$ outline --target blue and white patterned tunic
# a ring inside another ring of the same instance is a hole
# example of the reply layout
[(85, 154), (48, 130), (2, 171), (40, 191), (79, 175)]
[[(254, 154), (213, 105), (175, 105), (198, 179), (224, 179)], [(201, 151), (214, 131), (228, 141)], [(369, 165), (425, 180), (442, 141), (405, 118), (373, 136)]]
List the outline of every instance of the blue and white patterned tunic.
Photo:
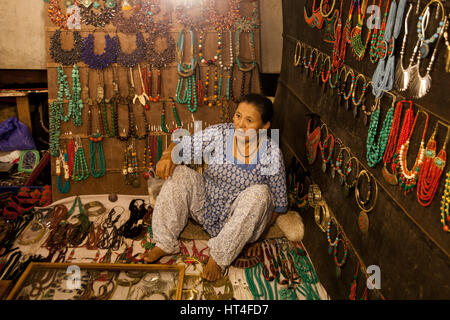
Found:
[[(202, 175), (206, 192), (205, 213), (203, 226), (212, 238), (219, 233), (230, 213), (230, 208), (237, 196), (248, 187), (257, 184), (264, 184), (268, 186), (273, 196), (274, 211), (282, 213), (287, 211), (288, 203), (284, 160), (280, 149), (276, 142), (266, 136), (262, 139), (257, 155), (252, 158), (251, 164), (245, 164), (234, 158), (232, 150), (234, 133), (234, 123), (225, 123), (211, 126), (201, 131), (195, 133), (190, 137), (184, 137), (179, 155), (184, 157), (184, 164), (199, 163), (200, 158), (207, 162), (208, 166)], [(184, 152), (190, 148), (191, 152)]]

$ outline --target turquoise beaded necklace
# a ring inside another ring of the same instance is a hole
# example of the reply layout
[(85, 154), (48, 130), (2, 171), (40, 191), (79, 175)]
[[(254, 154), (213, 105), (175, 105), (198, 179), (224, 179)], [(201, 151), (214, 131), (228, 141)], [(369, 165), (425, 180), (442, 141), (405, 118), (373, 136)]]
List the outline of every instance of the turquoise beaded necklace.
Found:
[[(170, 133), (179, 128), (181, 128), (181, 123), (176, 107), (175, 103), (172, 98), (172, 109), (173, 113), (177, 126), (175, 129), (170, 130)], [(161, 127), (163, 132), (168, 133), (169, 133), (169, 131), (166, 126), (165, 117), (165, 102), (162, 103), (161, 114)]]
[[(74, 125), (78, 127), (82, 125), (82, 116), (83, 102), (81, 98), (81, 88), (79, 72), (78, 66), (74, 65), (72, 72), (72, 94), (70, 91), (67, 76), (64, 71), (60, 64), (58, 67), (58, 96), (57, 100), (62, 103), (59, 103), (61, 120), (68, 122), (72, 117)], [(63, 105), (64, 95), (68, 101), (68, 110), (66, 115), (64, 115)]]
[[(89, 144), (90, 148), (90, 171), (91, 175), (95, 178), (99, 178), (105, 175), (106, 170), (106, 166), (105, 161), (103, 149), (103, 138), (100, 133), (94, 133), (90, 138)], [(97, 164), (97, 152), (98, 154), (98, 167)]]
[(75, 147), (75, 156), (73, 172), (73, 180), (78, 181), (84, 180), (88, 179), (89, 175), (89, 171), (83, 147), (81, 142), (81, 138), (77, 136), (77, 139)]
[(387, 113), (377, 142), (375, 142), (375, 138), (377, 131), (380, 113), (380, 100), (376, 99), (375, 102), (377, 105), (376, 110), (372, 112), (366, 143), (367, 148), (366, 155), (367, 161), (369, 166), (373, 167), (382, 160), (389, 138), (391, 128), (394, 116), (395, 106), (394, 108), (395, 99), (392, 106)]

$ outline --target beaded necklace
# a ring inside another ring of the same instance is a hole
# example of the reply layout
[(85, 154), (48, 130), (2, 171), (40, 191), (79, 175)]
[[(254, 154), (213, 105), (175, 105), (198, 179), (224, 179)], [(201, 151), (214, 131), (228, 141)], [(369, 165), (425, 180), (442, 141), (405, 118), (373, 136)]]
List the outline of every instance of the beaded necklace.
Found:
[(168, 133), (172, 133), (176, 130), (180, 128), (181, 128), (181, 122), (178, 114), (176, 109), (176, 105), (173, 99), (171, 99), (172, 109), (172, 110), (174, 117), (177, 126), (169, 131), (166, 126), (165, 117), (165, 102), (162, 103), (161, 110), (161, 127), (163, 132)]
[(119, 41), (117, 35), (111, 38), (107, 33), (105, 36), (105, 48), (103, 53), (99, 55), (94, 53), (94, 34), (90, 34), (84, 39), (81, 54), (82, 61), (86, 64), (92, 69), (104, 69), (108, 67), (112, 64), (116, 62), (119, 50)]
[[(388, 13), (390, 2), (390, 0), (387, 1), (387, 2), (380, 29), (375, 28), (375, 30), (372, 34), (371, 44), (370, 45), (369, 56), (371, 63), (376, 63), (380, 57), (380, 50), (383, 45), (383, 39), (386, 26), (386, 24)], [(379, 7), (381, 11), (381, 0), (380, 0)]]
[(61, 46), (61, 30), (56, 30), (51, 37), (50, 48), (50, 56), (54, 61), (63, 65), (73, 65), (81, 61), (81, 52), (83, 43), (83, 39), (78, 31), (73, 32), (73, 48), (70, 50), (63, 50)]
[(75, 156), (74, 165), (73, 176), (73, 180), (78, 181), (86, 180), (89, 176), (89, 171), (88, 166), (85, 155), (81, 140), (82, 139), (78, 136), (76, 139), (75, 148)]
[(441, 219), (440, 221), (443, 227), (443, 231), (447, 233), (450, 232), (450, 227), (449, 229), (450, 221), (450, 171), (448, 171), (446, 175), (445, 186), (442, 197), (441, 202), (440, 211), (441, 215)]
[(200, 33), (198, 43), (198, 54), (200, 63), (204, 64), (208, 66), (215, 64), (221, 59), (222, 51), (222, 30), (218, 28), (217, 35), (217, 47), (216, 51), (214, 55), (211, 59), (207, 59), (204, 57), (203, 50), (203, 41), (205, 38), (205, 32), (203, 29)]
[(395, 100), (393, 100), (392, 106), (388, 111), (384, 120), (382, 128), (380, 132), (379, 137), (377, 142), (375, 142), (375, 138), (377, 131), (380, 114), (381, 110), (379, 104), (375, 111), (372, 112), (371, 117), (366, 143), (367, 147), (366, 156), (369, 167), (373, 167), (382, 160), (388, 142), (393, 120), (394, 116), (395, 107)]
[[(366, 11), (368, 0), (363, 0), (362, 7), (361, 6), (361, 0), (358, 0), (358, 23), (351, 32), (351, 48), (354, 56), (356, 60), (360, 61), (364, 58), (367, 47), (372, 33), (372, 29), (368, 29), (368, 33), (366, 39), (365, 44), (363, 44), (362, 39), (362, 31), (365, 18)], [(375, 0), (373, 0), (372, 7), (375, 5)], [(360, 14), (362, 10), (362, 15)]]
[(98, 13), (95, 13), (90, 6), (81, 6), (80, 11), (82, 22), (87, 25), (92, 25), (97, 28), (102, 28), (110, 22), (114, 17), (116, 13), (116, 8), (110, 6), (106, 5), (100, 9)]
[[(353, 113), (356, 118), (358, 107), (361, 106), (365, 101), (365, 94), (369, 85), (370, 82), (366, 80), (364, 75), (359, 73), (355, 80), (354, 85), (354, 89), (352, 93), (352, 101), (354, 106)], [(362, 90), (361, 94), (358, 100), (356, 100), (356, 94), (358, 81), (359, 77), (363, 79), (363, 83)]]
[(331, 241), (331, 221), (334, 221), (334, 219), (330, 219), (327, 224), (326, 235), (327, 233), (327, 240), (329, 244), (328, 253), (329, 254), (331, 255), (333, 252), (334, 247), (336, 247), (338, 243), (339, 237), (339, 233), (336, 224), (336, 236), (334, 240), (335, 241)]
[[(129, 10), (124, 10), (123, 8), (117, 12), (112, 20), (112, 24), (116, 27), (118, 31), (125, 33), (137, 33), (144, 28), (145, 24), (146, 24), (147, 20), (148, 13), (144, 12), (144, 8), (145, 4), (142, 0), (138, 0), (134, 2), (134, 7)], [(132, 9), (133, 13), (126, 19), (124, 15), (124, 11), (131, 11)], [(157, 12), (152, 11), (152, 14), (156, 14)]]
[[(322, 170), (325, 174), (327, 168), (327, 164), (331, 162), (332, 157), (334, 149), (334, 137), (332, 134), (328, 134), (325, 138), (323, 146), (321, 141), (319, 139), (319, 148), (321, 152), (322, 164)], [(325, 149), (327, 149), (328, 147), (328, 154), (329, 155), (325, 156)]]
[[(355, 157), (350, 157), (347, 163), (344, 167), (345, 171), (343, 172), (344, 174), (344, 196), (347, 197), (349, 196), (351, 191), (355, 188), (357, 182), (357, 178), (359, 171), (359, 162), (357, 158)], [(355, 160), (356, 166), (355, 177), (351, 182), (350, 179), (350, 173), (354, 170), (352, 169), (353, 165), (352, 159), (353, 160)]]
[[(336, 273), (337, 277), (340, 277), (342, 268), (345, 264), (347, 260), (348, 253), (347, 240), (341, 231), (337, 236), (336, 241), (336, 245), (335, 245), (333, 250), (334, 260), (336, 267)], [(343, 243), (344, 253), (340, 261), (338, 261), (338, 249), (339, 243)]]
[[(416, 186), (418, 179), (418, 175), (420, 168), (423, 163), (424, 153), (425, 155), (424, 142), (425, 136), (427, 129), (429, 117), (427, 113), (421, 110), (419, 110), (416, 114), (410, 133), (405, 143), (401, 145), (399, 150), (394, 157), (396, 165), (396, 169), (399, 182), (399, 187), (403, 190), (405, 194), (412, 190)], [(410, 139), (412, 135), (418, 116), (420, 112), (424, 113), (426, 117), (424, 128), (420, 144), (419, 151), (412, 169), (408, 171), (407, 164), (407, 156), (409, 148)]]
[(438, 120), (434, 131), (427, 144), (425, 151), (424, 160), (419, 172), (419, 178), (417, 182), (417, 197), (418, 201), (422, 206), (426, 207), (430, 205), (434, 197), (439, 185), (439, 181), (445, 167), (447, 157), (446, 150), (449, 134), (449, 130), (447, 126), (447, 132), (446, 139), (439, 153), (436, 156), (436, 142), (435, 137), (438, 127), (439, 122)]
[[(159, 69), (166, 67), (169, 64), (175, 61), (175, 51), (176, 46), (175, 41), (168, 30), (162, 30), (157, 33), (152, 33), (147, 40), (146, 47), (147, 52), (146, 55), (146, 59), (150, 65)], [(166, 47), (160, 54), (155, 50), (156, 46), (156, 39), (159, 37), (164, 38), (166, 43)]]
[[(107, 135), (107, 136), (112, 138), (116, 136), (117, 129), (114, 122), (116, 110), (117, 98), (115, 88), (114, 79), (113, 84), (114, 95), (110, 99), (106, 99), (102, 96), (99, 103), (98, 98), (96, 102), (101, 104), (101, 112), (99, 113), (101, 120), (100, 118), (102, 129), (102, 133)], [(111, 123), (109, 123), (107, 115), (107, 104), (109, 105), (110, 115), (110, 119)]]
[(50, 18), (53, 23), (63, 29), (67, 29), (67, 21), (68, 17), (67, 15), (62, 13), (59, 4), (59, 0), (49, 0), (49, 3), (47, 11)]
[(216, 0), (206, 0), (208, 1), (206, 9), (207, 11), (208, 22), (213, 25), (214, 25), (217, 30), (220, 29), (224, 30), (225, 29), (231, 29), (234, 24), (239, 17), (239, 8), (238, 6), (239, 0), (227, 0), (228, 6), (227, 11), (225, 15), (219, 15), (215, 8)]
[(448, 18), (445, 24), (445, 30), (443, 35), (445, 40), (445, 43), (447, 50), (446, 60), (445, 69), (447, 73), (450, 73), (450, 42), (448, 36), (449, 23)]
[[(404, 103), (409, 101), (403, 100), (398, 102), (395, 108), (394, 114), (388, 140), (385, 151), (383, 157), (383, 163), (384, 165), (382, 170), (382, 174), (385, 180), (392, 185), (396, 185), (398, 183), (396, 175), (391, 174), (388, 169), (388, 165), (392, 163), (392, 158), (397, 148), (397, 142), (398, 134), (400, 127), (400, 123), (403, 106), (403, 102)], [(410, 107), (412, 107), (412, 102), (410, 101)]]
[(317, 8), (315, 8), (315, 0), (313, 0), (312, 11), (312, 12), (311, 16), (308, 16), (306, 8), (306, 3), (305, 1), (304, 10), (304, 18), (309, 27), (314, 28), (320, 29), (322, 28), (324, 19), (320, 11), (321, 5)]
[[(240, 31), (236, 29), (235, 38), (236, 59), (236, 63), (238, 66), (239, 70), (245, 72), (252, 71), (255, 67), (257, 63), (256, 61), (255, 44), (254, 39), (254, 35), (253, 31), (249, 31), (250, 36), (249, 45), (250, 45), (251, 59), (245, 59), (241, 57), (240, 56)], [(243, 63), (250, 64), (250, 66), (246, 68), (242, 66)]]
[[(343, 66), (344, 59), (345, 57), (345, 53), (347, 42), (346, 36), (348, 32), (347, 32), (345, 28), (349, 26), (348, 19), (343, 31), (342, 28), (342, 18), (343, 4), (343, 0), (341, 0), (339, 16), (335, 34), (335, 41), (333, 46), (332, 59), (332, 64), (333, 66), (332, 71), (334, 72)], [(351, 11), (355, 2), (352, 0)]]
[[(95, 133), (89, 137), (90, 157), (90, 171), (91, 175), (95, 178), (99, 178), (105, 175), (106, 170), (106, 166), (103, 149), (103, 136), (99, 133)], [(98, 166), (97, 163), (97, 152), (98, 154)]]
[(116, 35), (117, 43), (117, 63), (121, 65), (129, 68), (134, 67), (144, 60), (146, 53), (146, 44), (143, 36), (141, 32), (136, 33), (135, 50), (130, 53), (125, 53), (122, 51), (119, 38)]

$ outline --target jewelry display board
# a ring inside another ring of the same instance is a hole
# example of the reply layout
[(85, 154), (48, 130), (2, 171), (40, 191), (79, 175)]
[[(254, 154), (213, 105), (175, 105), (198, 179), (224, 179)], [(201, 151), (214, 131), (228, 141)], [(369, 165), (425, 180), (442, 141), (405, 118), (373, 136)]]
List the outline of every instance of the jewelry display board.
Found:
[(184, 275), (184, 265), (163, 265), (153, 264), (149, 265), (125, 264), (90, 264), (60, 263), (37, 263), (31, 262), (9, 294), (6, 300), (153, 300), (180, 300), (182, 296), (182, 291)]
[[(447, 192), (445, 152), (447, 145), (450, 118), (448, 85), (450, 78), (448, 71), (449, 48), (444, 39), (450, 7), (448, 2), (386, 1), (349, 1), (303, 0), (283, 2), (283, 62), (275, 103), (278, 111), (273, 122), (280, 130), (281, 144), (287, 164), (294, 159), (301, 163), (299, 170), (311, 178), (308, 183), (317, 184), (330, 212), (330, 226), (332, 232), (327, 241), (326, 224), (316, 225), (314, 211), (319, 214), (324, 211), (321, 203), (315, 210), (309, 209), (302, 214), (306, 226), (310, 226), (304, 240), (317, 267), (318, 273), (331, 297), (339, 299), (348, 299), (355, 272), (364, 278), (375, 279), (375, 273), (381, 277), (381, 290), (368, 290), (370, 299), (440, 299), (450, 296), (450, 291), (445, 281), (449, 258)], [(380, 70), (388, 70), (389, 57), (394, 57), (394, 81), (392, 87), (381, 81), (383, 74)], [(403, 140), (396, 149), (389, 145), (390, 128), (384, 123), (392, 123), (392, 127), (397, 129), (397, 138), (403, 133)], [(402, 126), (410, 107), (414, 112), (409, 124), (412, 128), (409, 138)], [(407, 91), (395, 77), (402, 77), (402, 68), (414, 76), (408, 80)], [(369, 31), (367, 26), (376, 25), (374, 15), (369, 7), (377, 9), (381, 6), (378, 28)], [(381, 39), (381, 45), (370, 50), (371, 39)], [(388, 19), (394, 3), (399, 14)], [(332, 251), (338, 251), (337, 259), (330, 258)], [(336, 44), (336, 33), (344, 39)], [(340, 263), (348, 251), (346, 265)], [(341, 246), (344, 234), (347, 245)], [(341, 11), (341, 24), (337, 23)], [(427, 29), (423, 37), (422, 26)], [(364, 293), (358, 291), (357, 298)]]
[[(244, 93), (261, 91), (259, 69), (261, 59), (258, 7), (258, 1), (243, 0), (217, 1), (126, 1), (71, 1), (53, 0), (45, 5), (47, 65), (49, 96), (49, 108), (61, 98), (63, 102), (60, 119), (50, 116), (52, 192), (53, 200), (79, 194), (147, 194), (146, 177), (149, 167), (154, 166), (159, 154), (171, 143), (171, 131), (178, 127), (194, 132), (194, 121), (202, 121), (202, 127), (223, 122), (230, 122), (238, 100)], [(208, 88), (207, 99), (191, 98), (186, 100), (190, 58), (195, 59), (197, 88), (188, 93), (206, 96), (200, 91)], [(73, 165), (69, 166), (71, 179), (65, 179), (64, 165), (71, 161), (70, 155), (82, 145), (86, 160), (78, 161), (77, 182), (73, 178)], [(111, 111), (115, 96), (118, 102), (115, 125)], [(73, 103), (73, 115), (69, 115), (67, 92)], [(132, 112), (132, 120), (128, 119), (127, 104)], [(99, 156), (101, 143), (105, 166)], [(66, 23), (64, 14), (66, 10), (70, 14)], [(96, 158), (90, 160), (91, 147)], [(61, 159), (57, 170), (56, 159), (59, 155)], [(69, 153), (69, 161), (64, 160), (65, 153)], [(72, 78), (79, 82), (74, 87)], [(184, 78), (184, 83), (179, 81), (181, 74)], [(232, 81), (228, 86), (228, 75)], [(80, 109), (80, 99), (84, 105)], [(75, 29), (78, 22), (81, 28)]]

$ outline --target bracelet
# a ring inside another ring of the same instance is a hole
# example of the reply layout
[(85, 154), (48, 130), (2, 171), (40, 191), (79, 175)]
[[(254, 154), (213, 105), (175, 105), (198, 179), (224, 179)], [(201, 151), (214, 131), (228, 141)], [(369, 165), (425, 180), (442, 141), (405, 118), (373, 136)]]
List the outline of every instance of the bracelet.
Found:
[[(106, 209), (102, 203), (98, 201), (93, 201), (84, 205), (84, 207), (86, 211), (89, 216), (97, 216), (103, 214), (106, 210)], [(90, 211), (89, 209), (94, 208), (96, 207), (100, 207), (99, 209)]]
[[(19, 244), (22, 245), (26, 245), (33, 244), (39, 241), (44, 235), (46, 230), (44, 225), (40, 222), (34, 220), (29, 224), (17, 239)], [(34, 231), (33, 229), (37, 227), (36, 226), (40, 228), (40, 232), (39, 233), (34, 239), (28, 240), (23, 240), (25, 234), (27, 230), (32, 229), (32, 231)]]
[[(328, 206), (325, 201), (320, 201), (316, 207), (314, 213), (315, 217), (315, 221), (316, 223), (323, 232), (326, 232), (328, 224), (331, 218)], [(320, 214), (323, 212), (323, 215)]]
[(311, 207), (316, 207), (317, 204), (321, 201), (322, 201), (322, 197), (320, 189), (318, 185), (316, 184), (311, 184), (309, 188), (308, 195), (308, 200)]

